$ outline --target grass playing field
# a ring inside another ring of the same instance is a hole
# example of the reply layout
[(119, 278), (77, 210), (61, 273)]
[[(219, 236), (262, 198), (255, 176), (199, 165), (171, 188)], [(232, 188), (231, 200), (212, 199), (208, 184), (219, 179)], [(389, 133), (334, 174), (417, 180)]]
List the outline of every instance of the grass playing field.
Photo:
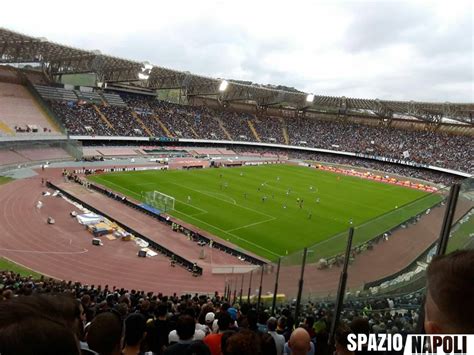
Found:
[(318, 243), (317, 257), (336, 255), (344, 249), (346, 232), (352, 219), (355, 230), (355, 245), (380, 234), (433, 205), (440, 200), (439, 196), (412, 189), (321, 171), (300, 166), (280, 165), (267, 165), (250, 167), (194, 170), (149, 171), (114, 173), (91, 176), (92, 180), (131, 197), (143, 201), (144, 192), (156, 190), (176, 198), (175, 209), (170, 214), (268, 259), (273, 259)]
[(0, 270), (3, 271), (12, 271), (20, 274), (23, 276), (30, 276), (30, 275), (35, 279), (39, 279), (41, 276), (41, 274), (22, 266), (4, 258), (0, 257)]

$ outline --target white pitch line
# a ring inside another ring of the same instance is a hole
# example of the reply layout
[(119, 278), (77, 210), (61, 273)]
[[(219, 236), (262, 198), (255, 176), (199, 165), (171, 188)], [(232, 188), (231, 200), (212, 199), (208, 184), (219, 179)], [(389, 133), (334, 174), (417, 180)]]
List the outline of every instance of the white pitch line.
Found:
[(273, 218), (262, 221), (257, 222), (253, 223), (240, 227), (239, 227), (225, 231), (227, 232), (231, 232), (242, 229), (257, 225), (268, 222), (272, 221), (276, 219), (274, 216)]
[[(123, 189), (129, 192), (134, 195), (139, 197), (141, 200), (142, 196), (134, 191), (131, 190), (115, 183), (109, 180), (106, 180), (106, 182), (111, 184), (119, 188), (119, 189)], [(175, 198), (175, 201), (177, 201), (183, 204), (190, 206), (195, 209), (199, 210), (203, 214), (208, 213), (208, 211), (190, 204), (186, 202), (179, 200)], [(104, 181), (103, 179), (99, 179), (99, 180), (103, 180)]]
[[(182, 214), (190, 218), (198, 221), (216, 229), (237, 239), (254, 246), (271, 254), (278, 257), (281, 256), (259, 245), (242, 238), (234, 234), (227, 232), (220, 228), (194, 217), (193, 216), (177, 210), (175, 212)], [(237, 204), (236, 206), (247, 209), (259, 214), (264, 215), (268, 217), (276, 219), (275, 217), (260, 212)], [(140, 195), (133, 191), (109, 181), (108, 182), (120, 188), (128, 191), (137, 196), (141, 197)], [(172, 183), (174, 184), (199, 193), (206, 194), (177, 183)], [(215, 197), (213, 197), (220, 200), (225, 202), (230, 203), (230, 202)], [(191, 205), (189, 205), (192, 207), (197, 208)], [(212, 197), (214, 196), (209, 195), (208, 196)], [(204, 211), (207, 213), (209, 211)]]
[(70, 251), (72, 252), (64, 251), (44, 251), (30, 250), (14, 249), (4, 248), (0, 248), (0, 251), (4, 251), (20, 253), (44, 254), (62, 254), (67, 255), (76, 254), (80, 254), (88, 252), (88, 249), (85, 249), (85, 248), (81, 251)]
[(209, 223), (206, 222), (185, 213), (179, 211), (175, 211), (186, 216), (192, 219), (194, 219), (200, 222), (218, 230), (235, 238), (249, 244), (254, 246), (271, 254), (278, 257), (281, 256), (259, 245), (249, 241), (234, 234), (226, 231)]
[[(170, 182), (173, 184), (192, 191), (203, 194), (216, 199), (227, 203), (232, 204), (230, 201), (222, 199), (207, 193), (201, 191), (195, 190), (189, 187), (173, 182)], [(265, 216), (269, 218), (275, 218), (275, 217), (259, 211), (239, 204), (236, 204), (234, 205), (261, 215)]]
[(136, 192), (129, 189), (123, 186), (117, 184), (109, 180), (105, 180), (101, 178), (97, 178), (100, 180), (104, 181), (109, 184), (111, 184), (119, 188), (127, 191), (134, 195), (139, 197), (141, 198), (142, 196)]
[[(190, 215), (188, 216), (196, 216), (206, 214), (209, 212), (198, 212), (198, 213)], [(177, 212), (181, 213), (183, 213), (178, 210), (176, 210)]]
[[(221, 196), (225, 197), (231, 200), (232, 200), (233, 204), (236, 205), (237, 205), (237, 203), (235, 199), (224, 194), (217, 193), (209, 191), (207, 191), (208, 194), (214, 195)], [(207, 192), (206, 191), (200, 190), (196, 190), (194, 191), (200, 192), (205, 194)]]

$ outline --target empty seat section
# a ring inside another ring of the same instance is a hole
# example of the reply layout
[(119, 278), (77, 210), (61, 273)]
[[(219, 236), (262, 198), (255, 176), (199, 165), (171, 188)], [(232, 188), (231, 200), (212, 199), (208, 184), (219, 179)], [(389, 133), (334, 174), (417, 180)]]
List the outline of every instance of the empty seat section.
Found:
[(51, 123), (45, 112), (40, 107), (34, 98), (24, 86), (18, 84), (6, 83), (0, 82), (0, 122), (10, 127), (13, 131), (30, 133), (34, 132), (49, 133), (59, 134)]

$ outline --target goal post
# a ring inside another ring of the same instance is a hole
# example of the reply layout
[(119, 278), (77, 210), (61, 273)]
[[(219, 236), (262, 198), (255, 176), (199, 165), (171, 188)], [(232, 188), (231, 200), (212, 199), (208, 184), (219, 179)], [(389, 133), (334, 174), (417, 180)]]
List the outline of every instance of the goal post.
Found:
[(145, 203), (161, 211), (166, 212), (170, 210), (174, 210), (175, 206), (175, 198), (156, 190), (153, 191), (145, 192), (144, 197)]

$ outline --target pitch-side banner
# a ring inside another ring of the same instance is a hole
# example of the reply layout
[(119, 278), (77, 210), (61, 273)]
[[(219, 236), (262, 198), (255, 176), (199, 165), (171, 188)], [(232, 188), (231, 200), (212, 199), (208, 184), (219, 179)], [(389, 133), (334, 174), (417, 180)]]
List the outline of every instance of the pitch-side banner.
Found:
[(372, 334), (368, 335), (362, 334), (348, 334), (348, 351), (354, 351), (381, 352), (395, 352), (406, 355), (436, 355), (459, 354), (470, 355), (474, 354), (474, 334), (426, 335), (409, 335), (405, 338), (400, 334)]

